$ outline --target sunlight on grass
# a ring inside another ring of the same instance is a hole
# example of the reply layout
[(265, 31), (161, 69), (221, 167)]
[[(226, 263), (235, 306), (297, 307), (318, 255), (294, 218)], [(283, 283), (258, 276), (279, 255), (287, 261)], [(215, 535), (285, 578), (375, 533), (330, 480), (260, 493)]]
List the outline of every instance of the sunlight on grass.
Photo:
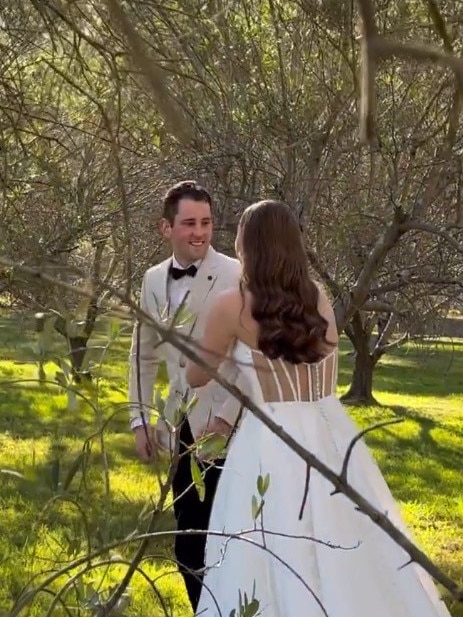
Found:
[[(82, 390), (82, 394), (89, 402), (80, 399), (75, 412), (68, 411), (66, 393), (53, 383), (38, 384), (38, 364), (26, 363), (33, 353), (31, 329), (23, 329), (22, 333), (27, 340), (18, 345), (15, 320), (0, 329), (2, 354), (0, 364), (0, 468), (22, 475), (0, 474), (0, 504), (2, 511), (0, 526), (0, 556), (7, 558), (1, 562), (0, 612), (8, 609), (23, 587), (39, 575), (43, 576), (67, 564), (88, 550), (96, 551), (104, 544), (124, 539), (136, 530), (141, 534), (146, 528), (152, 504), (159, 497), (159, 486), (153, 469), (138, 462), (135, 456), (132, 437), (127, 427), (126, 390), (125, 380), (127, 369), (128, 337), (117, 340), (105, 354), (106, 364), (92, 367), (97, 391)], [(124, 614), (151, 617), (163, 613), (148, 580), (157, 581), (156, 587), (176, 616), (188, 616), (189, 610), (182, 582), (172, 562), (171, 538), (164, 538), (149, 547), (148, 555), (141, 567), (147, 578), (136, 573), (129, 590), (130, 605)], [(85, 586), (75, 592), (82, 602), (96, 591), (102, 593), (119, 579), (127, 566), (113, 562), (110, 567), (84, 576)], [(41, 594), (28, 614), (32, 617), (43, 617), (50, 602), (50, 594)], [(74, 462), (84, 449), (87, 453), (84, 464), (80, 466), (66, 490), (62, 487)], [(107, 557), (113, 560), (130, 560), (135, 547), (127, 543)], [(173, 529), (173, 515), (169, 512), (159, 518), (158, 530)], [(99, 431), (106, 422), (104, 445), (109, 474), (106, 480)], [(45, 366), (46, 381), (54, 382), (58, 366), (49, 362)], [(101, 334), (91, 355), (98, 360), (101, 356)], [(63, 577), (49, 586), (55, 593), (67, 579)], [(56, 346), (60, 354), (66, 353), (58, 337)], [(52, 615), (62, 615), (59, 607)]]
[[(382, 360), (375, 376), (375, 396), (382, 407), (350, 408), (350, 413), (362, 428), (389, 419), (401, 419), (402, 423), (381, 429), (367, 435), (366, 439), (384, 473), (416, 542), (451, 576), (463, 584), (463, 463), (461, 457), (463, 440), (463, 346), (449, 342), (433, 343), (420, 349), (409, 345)], [(346, 356), (341, 371), (341, 393), (347, 387)], [(463, 617), (463, 608), (450, 601), (449, 605), (455, 617)]]
[[(55, 385), (37, 383), (38, 365), (24, 364), (34, 339), (26, 319), (19, 330), (14, 319), (3, 319), (0, 330), (0, 469), (18, 472), (21, 476), (2, 473), (0, 477), (0, 555), (5, 557), (0, 564), (0, 613), (9, 609), (23, 587), (38, 575), (42, 577), (91, 550), (98, 550), (104, 543), (122, 540), (135, 530), (142, 532), (146, 529), (152, 502), (160, 495), (154, 468), (137, 462), (127, 420), (125, 397), (129, 338), (125, 334), (110, 347), (103, 367), (92, 369), (97, 379), (97, 392), (85, 392), (91, 403), (80, 402), (74, 412), (67, 410), (67, 394)], [(367, 441), (386, 477), (415, 538), (449, 575), (463, 583), (463, 462), (461, 456), (463, 440), (463, 347), (447, 342), (419, 347), (410, 345), (383, 359), (375, 376), (375, 396), (382, 406), (348, 409), (360, 426), (365, 427), (384, 420), (400, 418), (403, 422), (368, 434)], [(182, 582), (172, 562), (172, 540), (165, 537), (152, 541), (141, 568), (150, 581), (155, 581), (172, 614), (178, 617), (188, 617), (190, 613)], [(105, 556), (111, 561), (107, 568), (84, 576), (82, 586), (71, 592), (81, 600), (110, 587), (122, 576), (126, 567), (120, 560), (130, 560), (136, 547), (129, 544), (116, 549)], [(143, 573), (137, 573), (129, 586), (129, 604), (123, 615), (137, 617), (156, 617), (164, 613)], [(346, 356), (347, 346), (343, 342), (339, 393), (347, 387), (352, 368), (352, 359)], [(46, 594), (40, 596), (28, 614), (32, 617), (44, 617), (52, 596)], [(173, 529), (173, 515), (168, 511), (159, 518), (158, 531)], [(84, 450), (86, 455), (65, 490), (66, 479), (74, 463)], [(47, 379), (53, 381), (57, 367), (50, 363), (45, 366)], [(100, 358), (104, 334), (99, 332), (94, 358)], [(103, 457), (99, 431), (106, 422)], [(463, 610), (450, 604), (454, 617), (463, 617)], [(56, 592), (67, 578), (63, 577), (49, 587)], [(65, 615), (59, 608), (52, 615)]]

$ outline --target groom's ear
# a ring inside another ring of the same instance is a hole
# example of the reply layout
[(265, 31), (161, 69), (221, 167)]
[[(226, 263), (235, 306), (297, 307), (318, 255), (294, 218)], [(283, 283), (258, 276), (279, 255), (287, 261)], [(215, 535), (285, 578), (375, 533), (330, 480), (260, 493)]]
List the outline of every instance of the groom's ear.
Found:
[(158, 229), (161, 235), (166, 239), (170, 239), (171, 235), (172, 227), (170, 223), (167, 218), (163, 218), (159, 221), (158, 225)]

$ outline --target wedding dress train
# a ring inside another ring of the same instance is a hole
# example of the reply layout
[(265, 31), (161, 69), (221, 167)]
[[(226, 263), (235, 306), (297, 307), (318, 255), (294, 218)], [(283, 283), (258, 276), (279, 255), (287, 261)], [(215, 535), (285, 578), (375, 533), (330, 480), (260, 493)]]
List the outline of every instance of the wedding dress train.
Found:
[[(303, 505), (306, 490), (307, 466), (300, 458), (251, 413), (247, 411), (233, 440), (217, 490), (210, 521), (210, 530), (226, 535), (209, 535), (206, 552), (206, 571), (202, 593), (196, 615), (207, 617), (236, 617), (260, 615), (266, 617), (450, 617), (431, 578), (416, 564), (405, 565), (409, 557), (401, 548), (342, 494), (333, 494), (333, 486), (314, 469), (310, 469), (307, 499)], [(233, 353), (249, 386), (249, 393), (255, 403), (296, 440), (333, 470), (340, 473), (347, 449), (358, 430), (334, 394), (337, 380), (337, 350), (316, 364), (293, 365), (279, 360), (273, 361), (239, 341)], [(372, 504), (387, 515), (395, 525), (406, 531), (390, 491), (377, 465), (363, 441), (359, 441), (353, 450), (348, 469), (348, 482)]]

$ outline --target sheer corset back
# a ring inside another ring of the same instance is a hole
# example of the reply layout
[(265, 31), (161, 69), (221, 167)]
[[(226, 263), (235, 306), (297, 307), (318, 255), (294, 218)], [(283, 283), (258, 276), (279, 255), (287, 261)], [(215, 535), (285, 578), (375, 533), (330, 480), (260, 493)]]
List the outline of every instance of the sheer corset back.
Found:
[(241, 370), (246, 374), (255, 398), (265, 403), (315, 402), (334, 394), (336, 389), (338, 369), (338, 354), (336, 349), (316, 363), (302, 363), (297, 365), (280, 359), (271, 360), (258, 350), (252, 348), (240, 341), (235, 351), (235, 359), (239, 361)]

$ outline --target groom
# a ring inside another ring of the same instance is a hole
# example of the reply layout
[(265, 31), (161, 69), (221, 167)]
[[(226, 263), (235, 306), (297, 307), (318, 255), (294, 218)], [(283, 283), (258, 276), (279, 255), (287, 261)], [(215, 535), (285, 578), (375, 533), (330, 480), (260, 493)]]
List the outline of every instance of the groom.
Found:
[[(179, 328), (196, 340), (201, 337), (208, 308), (219, 292), (238, 286), (241, 269), (239, 262), (216, 251), (210, 246), (213, 228), (211, 197), (205, 189), (194, 182), (184, 181), (173, 186), (165, 195), (161, 231), (172, 247), (172, 257), (146, 271), (142, 284), (140, 307), (155, 320), (160, 321), (163, 313), (173, 317), (177, 308), (184, 302), (185, 310), (194, 317)], [(182, 400), (191, 398), (193, 394), (188, 388), (185, 377), (186, 359), (171, 344), (159, 344), (159, 337), (153, 328), (144, 323), (134, 327), (130, 356), (129, 385), (129, 400), (131, 404), (131, 427), (134, 433), (136, 450), (142, 462), (149, 462), (161, 445), (167, 448), (171, 440), (164, 420), (159, 418), (155, 427), (150, 424), (150, 411), (153, 404), (153, 392), (159, 362), (165, 361), (169, 380), (169, 392), (164, 412), (165, 419), (173, 425)], [(211, 418), (233, 425), (239, 413), (239, 404), (212, 380), (207, 386), (197, 391), (198, 401), (180, 426), (180, 459), (173, 482), (174, 509), (178, 530), (207, 529), (214, 495), (223, 460), (208, 467), (205, 474), (205, 499), (200, 500), (191, 475), (189, 447), (205, 428)], [(193, 572), (204, 568), (205, 535), (180, 535), (175, 536), (175, 555), (194, 611), (200, 596), (202, 575)], [(230, 365), (223, 368), (224, 377), (233, 382), (237, 371)]]

